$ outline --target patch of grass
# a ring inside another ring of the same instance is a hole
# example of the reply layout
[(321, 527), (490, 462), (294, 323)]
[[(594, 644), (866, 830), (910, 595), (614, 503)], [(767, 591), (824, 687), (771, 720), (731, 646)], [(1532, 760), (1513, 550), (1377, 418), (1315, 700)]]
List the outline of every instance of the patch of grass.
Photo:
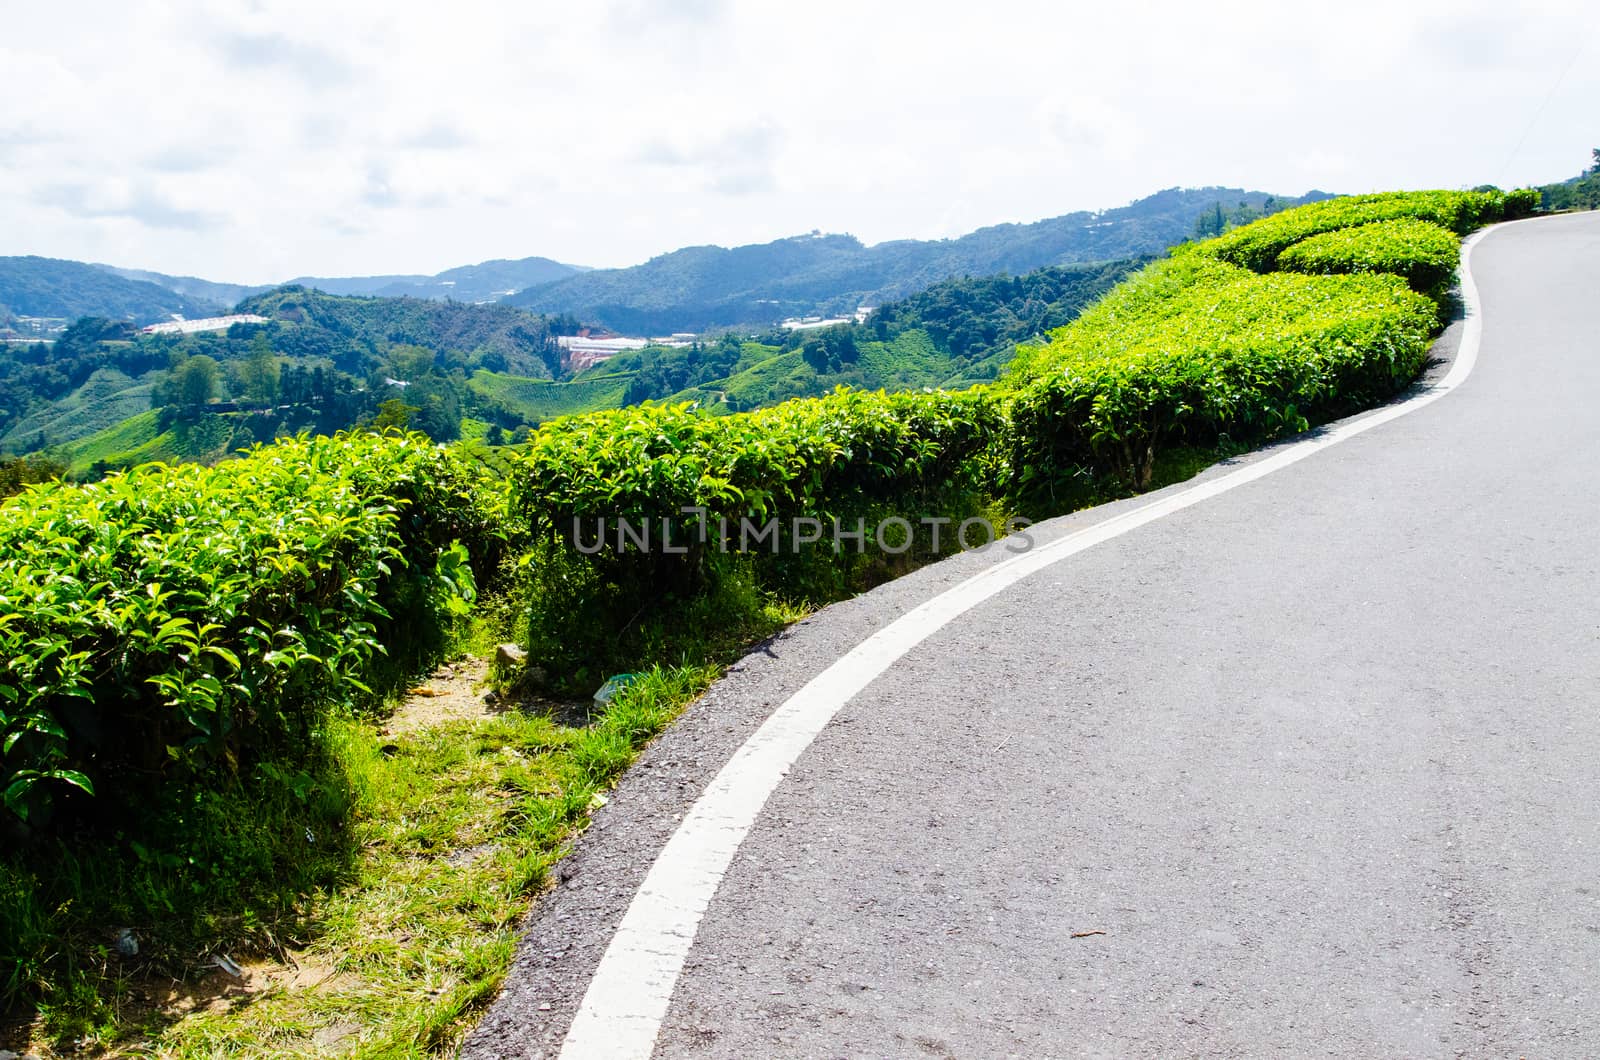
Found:
[[(347, 717), (331, 723), (326, 732), (327, 778), (338, 778), (345, 811), (339, 840), (317, 839), (342, 852), (339, 865), (322, 867), (319, 885), (285, 879), (283, 890), (303, 897), (271, 918), (216, 919), (175, 948), (189, 953), (189, 973), (211, 953), (224, 952), (266, 981), (266, 989), (242, 991), (179, 1017), (139, 1005), (140, 981), (101, 945), (95, 951), (101, 977), (116, 983), (104, 1002), (87, 975), (40, 1010), (36, 1030), (44, 1039), (172, 1057), (342, 1055), (360, 1058), (449, 1054), (500, 986), (515, 951), (518, 923), (606, 790), (652, 738), (716, 677), (715, 666), (651, 668), (587, 725), (567, 726), (546, 716), (517, 713), (450, 721), (429, 729), (389, 736), (377, 721)], [(252, 962), (283, 953), (310, 975)], [(278, 829), (299, 837), (298, 819), (289, 827)]]
[(70, 466), (69, 474), (80, 477), (99, 461), (124, 465), (170, 458), (175, 455), (173, 432), (160, 430), (158, 410), (148, 410), (94, 434), (76, 441), (65, 447)]
[(112, 427), (149, 409), (152, 386), (149, 375), (136, 380), (113, 368), (97, 369), (76, 391), (57, 401), (48, 404), (15, 423), (0, 439), (0, 446), (20, 447), (28, 444), (41, 433), (51, 445), (69, 443)]
[(481, 370), (474, 373), (468, 384), (471, 389), (510, 408), (527, 421), (540, 422), (566, 415), (621, 407), (630, 376), (621, 374), (588, 376), (567, 383), (513, 376)]

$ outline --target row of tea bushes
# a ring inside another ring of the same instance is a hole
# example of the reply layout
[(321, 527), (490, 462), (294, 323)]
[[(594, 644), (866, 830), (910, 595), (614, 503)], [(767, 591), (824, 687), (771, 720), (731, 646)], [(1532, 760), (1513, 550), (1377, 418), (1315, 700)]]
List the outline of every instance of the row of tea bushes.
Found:
[(267, 752), (293, 748), (329, 709), (370, 699), (373, 682), (404, 669), (473, 586), (472, 567), (494, 562), (501, 514), (477, 472), (424, 437), (352, 435), (281, 442), (214, 467), (150, 465), (94, 484), (39, 486), (0, 507), (0, 787), (7, 809), (41, 826), (56, 795), (95, 792), (97, 812), (128, 811), (159, 785), (235, 775)]

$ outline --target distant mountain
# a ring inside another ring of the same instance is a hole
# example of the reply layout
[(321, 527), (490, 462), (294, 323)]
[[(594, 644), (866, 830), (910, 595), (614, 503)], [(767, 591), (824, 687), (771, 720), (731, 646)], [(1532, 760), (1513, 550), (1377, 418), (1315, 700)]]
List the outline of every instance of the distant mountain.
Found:
[(1226, 209), (1311, 201), (1331, 196), (1317, 191), (1295, 200), (1232, 188), (1167, 189), (1121, 208), (1098, 212), (1079, 212), (1030, 224), (1004, 224), (981, 229), (956, 239), (931, 241), (901, 240), (866, 246), (852, 236), (813, 234), (729, 249), (713, 246), (687, 247), (630, 268), (589, 271), (532, 288), (505, 300), (544, 313), (568, 313), (630, 333), (698, 332), (718, 326), (768, 325), (787, 317), (835, 313), (908, 295), (948, 278), (1006, 273), (1016, 275), (1049, 265), (1112, 260), (1158, 253), (1193, 234), (1200, 218), (1220, 205)]
[(78, 262), (32, 256), (0, 257), (0, 325), (17, 316), (75, 319), (84, 315), (131, 321), (141, 325), (169, 319), (175, 314), (191, 317), (213, 315), (223, 307), (208, 299), (182, 294), (161, 285), (116, 274), (101, 267)]
[(282, 287), (303, 287), (338, 296), (371, 296), (388, 287), (420, 285), (431, 281), (432, 277), (421, 275), (379, 275), (347, 278), (303, 276), (286, 281)]
[[(587, 270), (539, 256), (515, 260), (498, 259), (450, 269), (434, 275), (386, 275), (355, 277), (300, 277), (281, 285), (241, 285), (102, 264), (88, 265), (51, 259), (0, 259), (11, 262), (55, 262), (50, 268), (20, 264), (7, 273), (0, 266), (0, 315), (8, 307), (13, 314), (49, 317), (93, 316), (114, 319), (130, 318), (141, 324), (167, 319), (175, 312), (188, 317), (217, 315), (243, 301), (282, 286), (300, 286), (339, 296), (409, 297), (477, 303), (498, 301), (511, 292), (573, 276)], [(140, 296), (124, 285), (96, 284), (79, 270), (93, 269), (120, 280), (143, 285)], [(19, 303), (62, 311), (36, 312), (12, 303)], [(149, 291), (152, 285), (164, 293)], [(52, 299), (53, 292), (65, 296)]]
[(97, 263), (96, 267), (128, 279), (156, 284), (180, 295), (223, 308), (231, 307), (243, 299), (272, 289), (270, 285), (252, 286), (216, 282), (189, 276), (173, 276), (151, 271), (116, 267)]
[(497, 301), (512, 293), (574, 275), (585, 270), (541, 257), (531, 257), (517, 260), (498, 259), (450, 269), (432, 276), (400, 275), (342, 278), (302, 277), (289, 281), (289, 285), (302, 286), (337, 295), (372, 295), (390, 297), (407, 296), (440, 300), (450, 299), (471, 303)]

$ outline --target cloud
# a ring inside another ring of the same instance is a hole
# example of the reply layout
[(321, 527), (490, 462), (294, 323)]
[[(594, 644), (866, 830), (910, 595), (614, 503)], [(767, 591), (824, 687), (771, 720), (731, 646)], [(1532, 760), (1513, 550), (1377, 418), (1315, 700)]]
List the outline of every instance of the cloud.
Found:
[(142, 186), (129, 189), (97, 188), (81, 183), (60, 183), (36, 189), (30, 198), (37, 204), (56, 208), (80, 219), (130, 219), (149, 228), (198, 231), (214, 228), (224, 223), (224, 218), (216, 213), (179, 207), (152, 189)]
[(400, 198), (394, 187), (391, 175), (387, 166), (380, 163), (372, 163), (367, 166), (365, 185), (361, 197), (363, 202), (372, 207), (383, 209), (392, 207), (400, 203)]
[(470, 146), (475, 142), (473, 138), (466, 134), (459, 126), (441, 119), (436, 119), (399, 140), (400, 147), (422, 150), (442, 151), (453, 150)]
[(785, 140), (783, 132), (771, 121), (764, 120), (730, 128), (714, 137), (694, 143), (677, 143), (664, 139), (649, 140), (631, 154), (630, 161), (643, 165), (692, 171), (702, 187), (723, 195), (740, 196), (775, 190), (777, 186), (777, 165)]
[(256, 33), (236, 31), (220, 31), (212, 39), (222, 57), (229, 63), (245, 69), (281, 70), (313, 84), (325, 87), (351, 81), (354, 74), (352, 66), (335, 53), (319, 45), (297, 41), (277, 32)]
[[(926, 0), (915, 11), (841, 0), (786, 6), (750, 0), (608, 0), (564, 5), (468, 0), (413, 11), (384, 0), (131, 1), (115, 5), (12, 4), (0, 53), (0, 107), (0, 230), (15, 250), (252, 282), (303, 274), (426, 273), (476, 260), (537, 254), (600, 265), (629, 264), (686, 244), (758, 242), (811, 228), (855, 232), (865, 241), (958, 234), (983, 225), (1109, 207), (1173, 184), (1246, 186), (1274, 193), (1557, 180), (1587, 164), (1600, 81), (1592, 0), (1533, 0), (1513, 13), (1491, 0), (1351, 0), (1337, 20), (1256, 0), (1199, 8), (1169, 0), (1133, 0), (1109, 7), (1011, 0), (1001, 12), (951, 0)], [(1591, 48), (1558, 77), (1587, 32)]]
[(231, 146), (215, 140), (199, 140), (195, 141), (173, 143), (143, 156), (143, 163), (148, 168), (161, 173), (197, 173), (215, 169), (224, 166), (237, 155), (237, 150)]
[(1070, 98), (1049, 100), (1040, 107), (1039, 120), (1047, 137), (1072, 158), (1127, 160), (1145, 139), (1136, 120), (1126, 111), (1092, 94)]
[(612, 31), (632, 35), (642, 35), (665, 28), (671, 30), (703, 30), (724, 20), (729, 13), (729, 4), (724, 0), (675, 0), (669, 3), (661, 3), (650, 0), (623, 0), (609, 11), (608, 26)]

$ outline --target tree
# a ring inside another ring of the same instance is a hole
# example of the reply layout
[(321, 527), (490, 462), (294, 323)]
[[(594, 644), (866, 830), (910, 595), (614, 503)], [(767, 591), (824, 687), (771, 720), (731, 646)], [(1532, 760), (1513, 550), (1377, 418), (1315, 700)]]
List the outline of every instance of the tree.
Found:
[(247, 401), (264, 406), (276, 404), (279, 387), (279, 368), (265, 333), (257, 333), (252, 342), (251, 352), (241, 367), (239, 373), (243, 396)]
[(432, 371), (435, 365), (435, 354), (430, 350), (419, 346), (407, 344), (399, 344), (390, 348), (387, 355), (390, 366), (394, 370), (396, 378), (413, 382)]
[(175, 380), (175, 397), (179, 404), (196, 406), (207, 404), (215, 395), (218, 377), (218, 363), (207, 355), (199, 355), (188, 358), (177, 370)]
[(1592, 175), (1600, 176), (1600, 147), (1592, 148), (1593, 164), (1589, 172)]
[(498, 424), (491, 424), (487, 430), (485, 436), (485, 443), (490, 446), (498, 447), (506, 444), (506, 433), (503, 427)]
[(392, 398), (381, 403), (370, 424), (373, 429), (380, 432), (388, 428), (395, 428), (403, 431), (408, 429), (413, 416), (422, 411), (420, 407), (407, 404), (398, 398)]

